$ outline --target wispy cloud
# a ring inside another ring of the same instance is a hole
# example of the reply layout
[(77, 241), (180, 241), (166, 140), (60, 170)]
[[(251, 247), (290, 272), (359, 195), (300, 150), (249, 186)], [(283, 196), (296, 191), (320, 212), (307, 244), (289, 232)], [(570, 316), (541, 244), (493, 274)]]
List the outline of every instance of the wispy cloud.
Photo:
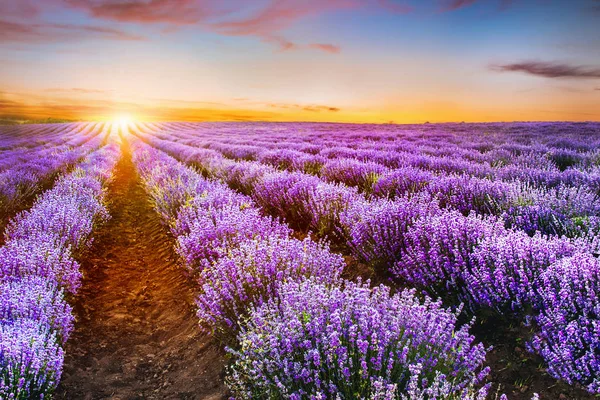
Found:
[[(50, 8), (69, 9), (82, 12), (97, 20), (159, 26), (163, 32), (173, 31), (184, 26), (190, 26), (228, 36), (254, 36), (264, 42), (273, 44), (280, 50), (291, 50), (305, 48), (316, 48), (331, 53), (336, 53), (340, 48), (336, 45), (325, 44), (320, 47), (298, 43), (286, 37), (283, 32), (301, 20), (330, 12), (353, 9), (370, 9), (403, 14), (412, 12), (413, 8), (402, 0), (269, 0), (259, 3), (242, 0), (226, 0), (222, 1), (204, 0), (22, 0), (0, 4), (0, 14), (8, 21), (15, 19), (28, 18), (30, 23), (32, 16), (41, 15), (43, 11)], [(21, 25), (9, 27), (12, 40), (28, 41), (35, 37), (42, 38), (49, 27), (38, 26), (35, 32), (27, 32), (33, 28)], [(140, 39), (131, 35), (108, 28), (112, 31), (97, 32), (107, 38), (118, 39)], [(6, 26), (0, 33), (9, 30)]]
[(124, 40), (143, 40), (143, 37), (125, 32), (125, 31), (109, 27), (88, 25), (61, 24), (51, 23), (31, 23), (13, 22), (5, 20), (0, 20), (0, 36), (4, 43), (44, 43), (62, 41), (70, 41), (99, 38), (103, 39)]
[(127, 0), (123, 1), (105, 0), (66, 0), (67, 4), (74, 8), (84, 10), (94, 17), (111, 20), (125, 22), (148, 23), (161, 23), (181, 25), (195, 24), (209, 17), (217, 16), (223, 12), (217, 6), (219, 2), (191, 0), (154, 0), (150, 1), (142, 0)]
[(446, 0), (448, 1), (444, 1), (441, 7), (440, 11), (443, 12), (453, 11), (462, 8), (469, 6), (478, 1), (476, 0)]
[(413, 6), (401, 3), (395, 0), (378, 0), (379, 6), (388, 11), (398, 14), (406, 14), (410, 13), (414, 11), (414, 7)]
[(8, 0), (6, 1), (0, 1), (0, 15), (7, 17), (7, 16), (21, 18), (25, 18), (35, 16), (40, 12), (40, 4), (31, 0), (27, 0), (13, 1)]
[[(441, 12), (449, 12), (468, 7), (478, 2), (482, 2), (479, 0), (443, 0), (439, 10)], [(508, 9), (513, 4), (514, 0), (498, 0), (498, 10), (503, 11)]]
[(492, 70), (499, 72), (519, 72), (541, 77), (550, 78), (566, 78), (587, 79), (600, 78), (600, 68), (594, 67), (575, 65), (560, 63), (537, 61), (524, 61), (522, 62), (503, 64), (493, 64), (488, 67)]
[(334, 54), (340, 53), (341, 49), (340, 46), (339, 46), (332, 44), (318, 43), (314, 43), (309, 45), (309, 47), (315, 49)]
[(49, 88), (44, 90), (45, 92), (56, 93), (62, 93), (85, 94), (104, 94), (108, 92), (109, 91), (96, 89), (76, 88)]
[[(336, 112), (340, 111), (340, 108), (324, 105), (319, 105), (311, 104), (305, 105), (290, 103), (266, 103), (266, 107), (267, 106), (271, 108), (275, 108), (293, 110), (299, 110), (313, 112), (319, 112), (323, 111), (332, 112)], [(259, 102), (253, 102), (256, 104), (262, 104)]]
[(304, 109), (302, 110), (313, 112), (319, 112), (323, 111), (330, 112), (336, 112), (340, 111), (340, 109), (336, 107), (324, 106), (307, 106), (302, 108)]
[(301, 19), (336, 10), (354, 8), (361, 2), (346, 0), (281, 0), (269, 2), (267, 6), (257, 12), (238, 18), (231, 16), (216, 22), (212, 22), (207, 25), (209, 29), (221, 34), (231, 36), (255, 36), (266, 42), (276, 44), (282, 50), (290, 50), (299, 48), (300, 46), (282, 36), (281, 32), (292, 26)]

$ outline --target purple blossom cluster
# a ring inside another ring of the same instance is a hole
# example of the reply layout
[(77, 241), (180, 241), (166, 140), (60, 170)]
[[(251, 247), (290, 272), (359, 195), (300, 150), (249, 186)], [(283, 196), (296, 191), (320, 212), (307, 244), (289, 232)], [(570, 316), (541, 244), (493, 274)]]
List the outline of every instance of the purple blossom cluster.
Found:
[(464, 296), (463, 291), (468, 290), (468, 286), (463, 278), (464, 273), (472, 269), (471, 255), (477, 247), (480, 242), (487, 238), (494, 238), (504, 231), (502, 221), (495, 218), (472, 215), (465, 217), (457, 211), (448, 211), (426, 218), (421, 218), (406, 231), (404, 237), (405, 245), (400, 257), (392, 268), (392, 272), (395, 276), (420, 287), (426, 287), (431, 294), (442, 295), (456, 292), (461, 300)]
[[(182, 256), (188, 267), (197, 272), (201, 272), (228, 251), (251, 239), (286, 238), (292, 233), (290, 229), (269, 217), (265, 217), (260, 214), (259, 210), (250, 206), (246, 203), (240, 204), (231, 203), (218, 206), (205, 206), (205, 198), (198, 201), (193, 201), (183, 207), (176, 222), (175, 231), (180, 233), (177, 238), (178, 253)], [(224, 189), (219, 190), (215, 188), (208, 196), (218, 196)]]
[(350, 158), (333, 159), (326, 163), (320, 172), (320, 176), (325, 180), (342, 183), (349, 186), (357, 187), (361, 192), (370, 193), (374, 185), (382, 175), (388, 171), (388, 168), (378, 163), (361, 161)]
[(388, 287), (380, 286), (372, 289), (367, 285), (345, 282), (344, 287), (324, 285), (313, 280), (286, 283), (280, 290), (278, 298), (253, 309), (248, 323), (239, 337), (241, 348), (228, 351), (236, 357), (227, 381), (237, 399), (274, 398), (304, 399), (355, 398), (400, 399), (401, 395), (420, 392), (438, 393), (430, 398), (446, 398), (457, 394), (482, 380), (489, 370), (483, 367), (486, 351), (482, 344), (474, 344), (474, 339), (468, 332), (468, 324), (456, 329), (457, 315), (443, 308), (440, 302), (420, 301), (411, 290), (391, 295)]
[(436, 175), (432, 172), (413, 167), (400, 167), (392, 170), (382, 175), (373, 186), (372, 192), (373, 196), (380, 197), (384, 197), (392, 199), (399, 197), (409, 197), (414, 194), (423, 192), (436, 179)]
[(550, 373), (572, 384), (578, 383), (584, 385), (587, 390), (593, 393), (600, 393), (600, 260), (588, 254), (577, 254), (571, 257), (562, 259), (555, 263), (542, 274), (538, 288), (541, 299), (540, 313), (535, 317), (539, 329), (531, 344), (532, 348), (540, 354), (548, 363)]
[(428, 218), (441, 212), (436, 203), (430, 198), (422, 196), (416, 196), (409, 198), (404, 197), (393, 200), (381, 199), (370, 202), (366, 200), (355, 202), (346, 210), (340, 214), (340, 224), (342, 231), (341, 235), (345, 238), (347, 246), (357, 258), (370, 265), (377, 271), (387, 274), (390, 269), (400, 258), (407, 248), (406, 235), (410, 227), (421, 219), (430, 220)]
[(277, 298), (281, 287), (284, 283), (301, 280), (311, 276), (315, 281), (326, 284), (336, 283), (345, 264), (342, 257), (329, 251), (327, 245), (314, 242), (307, 238), (303, 241), (286, 237), (271, 236), (263, 239), (258, 238), (240, 243), (238, 247), (231, 247), (228, 254), (218, 259), (211, 268), (204, 269), (200, 275), (201, 293), (197, 300), (198, 309), (197, 313), (203, 328), (219, 337), (225, 344), (234, 342), (240, 325), (248, 318), (248, 308), (259, 306), (270, 299)]
[[(255, 204), (269, 201), (271, 205), (287, 201), (278, 189), (269, 191), (266, 187), (278, 187), (287, 192), (295, 190), (306, 174), (286, 173), (256, 180), (255, 187), (264, 183), (264, 199), (237, 194), (225, 184), (205, 179), (166, 154), (140, 142), (133, 142), (133, 159), (157, 210), (171, 210), (161, 214), (178, 241), (178, 252), (187, 265), (196, 272), (200, 287), (197, 302), (200, 327), (211, 332), (230, 348), (237, 365), (256, 365), (264, 361), (272, 367), (267, 374), (245, 380), (240, 379), (241, 370), (231, 370), (230, 385), (240, 398), (269, 397), (288, 397), (296, 384), (306, 388), (306, 395), (319, 393), (325, 398), (335, 394), (376, 395), (380, 398), (396, 398), (409, 392), (439, 393), (441, 397), (473, 389), (488, 372), (481, 366), (485, 358), (485, 348), (474, 344), (466, 326), (457, 329), (457, 316), (428, 299), (422, 303), (410, 292), (390, 297), (389, 289), (382, 287), (371, 290), (368, 285), (356, 285), (339, 278), (345, 263), (342, 257), (331, 252), (326, 244), (292, 238), (290, 229), (275, 220), (261, 216)], [(287, 336), (285, 322), (294, 323), (293, 315), (281, 314), (272, 308), (292, 300), (294, 293), (301, 297), (289, 307), (304, 307), (299, 312), (303, 322), (314, 315), (315, 330), (292, 332)], [(280, 380), (267, 392), (252, 392), (266, 375)], [(273, 327), (269, 334), (283, 334), (269, 338), (262, 332), (246, 339), (254, 328), (266, 327), (256, 313), (263, 312), (264, 323)], [(290, 367), (307, 379), (305, 383), (283, 380)], [(334, 348), (320, 347), (314, 341), (333, 340)], [(318, 383), (309, 379), (330, 375), (332, 380)], [(297, 358), (308, 345), (312, 349), (309, 357)], [(246, 345), (260, 337), (267, 341), (255, 342), (260, 348), (254, 349)], [(165, 192), (186, 191), (185, 195), (156, 195)], [(290, 349), (289, 355), (275, 353), (280, 348)], [(266, 197), (269, 192), (278, 198), (273, 200)], [(300, 398), (304, 392), (299, 392), (290, 398)], [(154, 187), (166, 183), (169, 189)], [(274, 352), (267, 353), (267, 343)], [(192, 188), (183, 182), (194, 182)]]
[[(161, 213), (177, 240), (177, 251), (188, 268), (198, 277), (201, 289), (197, 302), (201, 326), (220, 335), (224, 341), (234, 337), (240, 320), (248, 307), (276, 294), (279, 283), (287, 280), (310, 276), (323, 276), (332, 281), (337, 279), (344, 265), (343, 259), (329, 252), (327, 246), (313, 243), (309, 240), (301, 241), (290, 237), (292, 232), (287, 226), (269, 217), (261, 215), (252, 199), (236, 192), (219, 182), (207, 180), (187, 167), (165, 154), (140, 143), (134, 143), (134, 161), (157, 210), (169, 209), (170, 213)], [(162, 195), (166, 193), (186, 192), (185, 195)]]
[[(442, 207), (457, 208), (467, 216), (472, 210), (478, 213), (499, 215), (507, 211), (508, 226), (526, 229), (532, 235), (537, 228), (545, 234), (581, 236), (598, 225), (595, 221), (589, 226), (582, 219), (590, 214), (571, 215), (573, 210), (556, 207), (556, 200), (563, 200), (567, 193), (559, 193), (557, 197), (540, 198), (534, 189), (552, 187), (562, 188), (579, 187), (589, 188), (596, 194), (600, 193), (600, 175), (594, 146), (581, 141), (581, 132), (593, 134), (594, 126), (575, 129), (561, 141), (549, 142), (543, 133), (554, 130), (553, 126), (523, 124), (507, 130), (505, 126), (489, 125), (472, 127), (477, 129), (497, 131), (491, 143), (489, 137), (479, 137), (457, 126), (442, 126), (447, 130), (441, 133), (422, 126), (404, 126), (397, 130), (374, 129), (369, 126), (355, 127), (360, 131), (342, 138), (333, 128), (323, 135), (322, 126), (311, 126), (294, 129), (303, 132), (301, 136), (285, 136), (290, 127), (253, 129), (249, 139), (243, 126), (235, 127), (162, 124), (159, 131), (149, 133), (138, 131), (140, 136), (174, 155), (194, 153), (193, 145), (204, 155), (210, 147), (210, 159), (219, 156), (239, 160), (256, 160), (276, 167), (318, 175), (326, 180), (357, 187), (368, 194), (372, 190), (380, 196), (396, 196), (393, 180), (399, 179), (399, 193), (404, 193), (403, 185), (411, 185), (395, 170), (404, 170), (415, 179), (414, 188), (434, 193)], [(549, 225), (543, 223), (533, 224), (529, 220), (539, 214), (538, 210), (521, 209), (519, 201), (524, 193), (531, 203), (542, 203), (541, 220), (550, 218)], [(558, 154), (569, 153), (576, 162), (565, 168), (557, 163)], [(430, 185), (424, 183), (422, 173), (431, 174)], [(519, 144), (526, 135), (529, 144)], [(582, 200), (588, 205), (598, 201)], [(302, 162), (292, 162), (294, 155)], [(377, 189), (379, 179), (385, 182)], [(202, 157), (202, 164), (207, 162), (207, 157)], [(188, 162), (195, 157), (185, 157)], [(446, 141), (441, 146), (439, 140)]]
[(73, 327), (71, 308), (65, 300), (66, 293), (75, 293), (80, 284), (81, 273), (73, 255), (91, 243), (90, 238), (94, 225), (109, 217), (103, 204), (105, 193), (103, 189), (120, 154), (117, 144), (109, 144), (87, 156), (71, 173), (59, 179), (52, 189), (42, 194), (30, 209), (19, 214), (11, 222), (5, 233), (6, 242), (0, 251), (0, 397), (11, 399), (49, 398), (60, 380), (64, 355), (62, 347), (66, 341)]
[[(42, 188), (44, 184), (50, 181), (55, 177), (65, 172), (68, 167), (75, 164), (91, 151), (95, 150), (103, 143), (104, 136), (101, 129), (102, 125), (90, 123), (83, 126), (76, 124), (69, 126), (62, 135), (56, 136), (52, 135), (52, 129), (43, 130), (37, 134), (44, 144), (25, 150), (21, 148), (8, 150), (3, 152), (0, 163), (0, 218), (6, 216), (16, 209), (23, 200), (33, 195)], [(46, 134), (50, 137), (45, 139)]]
[[(530, 347), (544, 357), (553, 376), (586, 386), (590, 391), (600, 393), (595, 378), (600, 357), (597, 351), (598, 312), (591, 312), (597, 307), (592, 295), (579, 296), (583, 293), (595, 293), (595, 275), (583, 272), (582, 265), (590, 271), (600, 251), (600, 140), (598, 124), (549, 124), (541, 123), (390, 126), (315, 124), (164, 124), (138, 126), (136, 133), (141, 139), (200, 170), (204, 176), (217, 178), (250, 198), (266, 214), (286, 220), (294, 230), (312, 230), (319, 236), (343, 245), (356, 257), (384, 274), (391, 272), (397, 279), (453, 302), (464, 302), (469, 310), (488, 308), (506, 315), (532, 314), (538, 323), (536, 337)], [(559, 292), (566, 302), (552, 299)], [(569, 270), (558, 277), (559, 268)]]

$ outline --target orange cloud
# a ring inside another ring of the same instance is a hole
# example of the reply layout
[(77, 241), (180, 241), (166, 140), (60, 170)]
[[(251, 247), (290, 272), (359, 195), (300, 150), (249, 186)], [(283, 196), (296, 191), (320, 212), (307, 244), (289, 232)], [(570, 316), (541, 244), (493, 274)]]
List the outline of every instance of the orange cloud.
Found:
[(313, 112), (327, 111), (330, 112), (336, 112), (340, 111), (340, 109), (336, 107), (324, 106), (307, 106), (302, 108), (304, 109), (302, 110)]
[(74, 88), (50, 88), (44, 90), (45, 92), (58, 93), (84, 94), (103, 94), (109, 92), (105, 90), (94, 89)]
[[(340, 108), (331, 106), (310, 104), (308, 105), (303, 105), (291, 103), (266, 103), (266, 107), (291, 110), (299, 110), (313, 112), (327, 111), (331, 112), (335, 112), (340, 111)], [(254, 102), (254, 104), (264, 104), (259, 102)]]
[[(147, 104), (130, 103), (106, 100), (90, 100), (89, 97), (83, 98), (58, 99), (37, 94), (24, 94), (0, 92), (0, 116), (19, 116), (25, 119), (39, 119), (52, 118), (82, 120), (95, 120), (110, 119), (120, 113), (128, 113), (141, 120), (170, 121), (243, 121), (266, 120), (279, 121), (290, 120), (310, 120), (315, 118), (310, 116), (323, 111), (330, 113), (341, 111), (336, 107), (321, 105), (306, 105), (279, 103), (245, 102), (238, 106), (232, 104), (228, 105), (214, 102), (200, 102), (164, 99), (156, 99), (155, 103)], [(319, 120), (329, 120), (325, 115)], [(76, 91), (70, 93), (84, 94)]]

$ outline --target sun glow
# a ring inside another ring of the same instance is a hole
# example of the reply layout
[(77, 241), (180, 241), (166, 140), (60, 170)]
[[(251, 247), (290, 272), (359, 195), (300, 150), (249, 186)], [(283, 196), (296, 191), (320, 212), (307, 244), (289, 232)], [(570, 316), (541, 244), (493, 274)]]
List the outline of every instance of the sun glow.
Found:
[(119, 130), (122, 135), (128, 135), (131, 124), (135, 121), (131, 114), (123, 113), (121, 113), (116, 115), (113, 119), (113, 123), (117, 126)]
[(120, 125), (121, 126), (126, 126), (133, 122), (133, 118), (130, 114), (126, 114), (122, 113), (124, 114), (120, 114), (116, 115), (113, 119), (113, 122)]

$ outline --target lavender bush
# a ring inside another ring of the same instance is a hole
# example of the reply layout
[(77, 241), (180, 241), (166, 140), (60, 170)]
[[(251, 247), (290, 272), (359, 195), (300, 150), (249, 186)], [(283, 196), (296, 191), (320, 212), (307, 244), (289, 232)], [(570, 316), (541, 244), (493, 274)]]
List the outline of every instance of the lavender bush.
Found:
[(268, 217), (263, 217), (256, 208), (249, 208), (244, 205), (230, 204), (219, 207), (202, 207), (197, 204), (182, 208), (176, 223), (176, 230), (182, 231), (182, 225), (186, 225), (188, 232), (180, 234), (177, 238), (177, 252), (192, 271), (199, 272), (208, 267), (222, 254), (248, 240), (255, 238), (279, 237), (283, 238), (291, 235), (291, 229)]
[(64, 357), (64, 353), (55, 334), (46, 324), (41, 324), (37, 321), (29, 319), (18, 319), (12, 322), (0, 324), (0, 397), (8, 399), (23, 399), (42, 398), (51, 396), (60, 379)]
[(30, 209), (18, 215), (11, 223), (6, 232), (6, 243), (0, 251), (0, 397), (14, 399), (47, 398), (51, 396), (60, 379), (64, 354), (62, 346), (69, 336), (73, 323), (70, 307), (64, 301), (64, 291), (74, 293), (79, 286), (81, 275), (71, 253), (80, 251), (91, 243), (90, 236), (94, 225), (109, 217), (103, 202), (105, 194), (103, 189), (119, 156), (117, 144), (111, 144), (91, 154), (72, 172), (58, 181), (53, 189), (43, 194)]
[[(597, 392), (596, 322), (594, 259), (600, 252), (600, 170), (598, 166), (598, 124), (548, 124), (544, 123), (419, 125), (401, 126), (292, 124), (267, 125), (231, 124), (224, 125), (162, 124), (135, 134), (181, 161), (192, 164), (207, 177), (220, 180), (252, 199), (246, 206), (286, 220), (295, 230), (311, 231), (346, 247), (355, 257), (384, 273), (391, 271), (399, 280), (451, 301), (454, 306), (463, 301), (470, 311), (483, 307), (517, 319), (526, 314), (534, 316), (536, 335), (531, 348), (544, 356), (553, 375)], [(222, 188), (181, 184), (184, 180), (173, 185), (164, 202), (176, 205), (169, 218), (174, 221), (179, 211), (178, 236), (190, 235), (197, 207), (200, 215), (213, 215), (211, 191), (226, 193)], [(401, 393), (376, 378), (371, 386), (373, 398), (433, 398), (444, 393), (467, 398), (470, 394), (447, 389), (456, 382), (439, 371), (432, 371), (425, 386), (421, 380), (421, 368), (411, 364), (412, 377), (404, 379)], [(219, 257), (200, 255), (209, 262), (202, 268), (216, 280), (229, 282), (229, 270), (218, 263), (229, 258), (234, 248), (251, 242), (224, 242)], [(239, 364), (236, 374), (250, 383), (253, 365), (269, 365), (255, 354), (258, 364)], [(278, 310), (278, 297), (263, 299), (253, 305), (255, 310)], [(305, 366), (302, 355), (286, 370), (272, 369), (287, 379), (295, 366)], [(276, 387), (261, 383), (258, 390), (273, 390), (274, 396), (292, 397)], [(245, 392), (237, 386), (240, 396), (268, 397), (270, 392)], [(194, 229), (221, 230), (221, 224), (196, 225)], [(232, 198), (232, 215), (246, 205)], [(269, 330), (274, 345), (286, 339)], [(197, 246), (204, 233), (189, 241), (190, 247)], [(235, 225), (220, 217), (225, 231)], [(248, 335), (264, 326), (252, 326), (242, 333)], [(208, 200), (202, 204), (197, 193), (204, 191)], [(260, 242), (254, 234), (240, 236)], [(168, 200), (184, 193), (181, 202)], [(210, 268), (219, 264), (219, 276)], [(218, 309), (222, 299), (209, 306)], [(279, 349), (264, 346), (255, 351)], [(234, 296), (235, 290), (226, 290), (227, 296)], [(252, 342), (241, 345), (254, 350)], [(278, 329), (288, 321), (280, 319)]]
[(398, 278), (417, 286), (425, 288), (428, 293), (447, 298), (454, 296), (460, 301), (469, 301), (468, 286), (465, 281), (465, 272), (472, 269), (472, 260), (471, 255), (480, 243), (486, 238), (495, 238), (504, 233), (503, 221), (495, 218), (472, 215), (467, 217), (456, 211), (447, 211), (431, 217), (417, 220), (404, 236), (405, 244), (405, 249), (392, 269), (392, 273)]
[(235, 359), (227, 383), (237, 399), (280, 398), (298, 399), (311, 398), (360, 398), (401, 399), (424, 390), (440, 395), (426, 398), (444, 398), (458, 394), (485, 377), (488, 371), (483, 365), (486, 351), (481, 344), (476, 344), (468, 332), (468, 326), (457, 327), (456, 315), (442, 308), (441, 304), (427, 299), (422, 303), (410, 290), (391, 296), (388, 288), (382, 286), (371, 289), (366, 285), (345, 282), (344, 287), (324, 285), (313, 280), (301, 282), (290, 282), (281, 288), (278, 298), (254, 309), (248, 323), (239, 336), (240, 350), (228, 349)]
[(214, 333), (222, 340), (230, 343), (235, 337), (238, 329), (245, 321), (251, 307), (260, 305), (270, 299), (277, 297), (280, 287), (287, 282), (299, 280), (311, 276), (318, 282), (330, 284), (336, 282), (345, 264), (341, 256), (331, 253), (325, 244), (316, 243), (307, 238), (303, 241), (274, 235), (266, 238), (258, 238), (241, 242), (238, 247), (229, 248), (228, 254), (222, 257), (210, 267), (203, 270), (199, 279), (201, 290), (197, 298), (198, 314), (201, 326), (206, 330)]
[(539, 329), (530, 346), (542, 355), (547, 362), (550, 374), (571, 384), (579, 383), (592, 393), (600, 393), (600, 260), (588, 254), (578, 254), (571, 257), (564, 258), (555, 263), (542, 274), (539, 289), (542, 301), (540, 313), (536, 318)]
[(440, 212), (438, 205), (429, 198), (419, 196), (411, 199), (399, 198), (394, 201), (384, 200), (354, 202), (352, 206), (340, 214), (340, 224), (342, 228), (340, 235), (344, 237), (348, 247), (357, 258), (371, 266), (377, 271), (387, 274), (389, 270), (400, 258), (406, 250), (407, 245), (405, 237), (410, 227), (420, 218), (426, 218)]

